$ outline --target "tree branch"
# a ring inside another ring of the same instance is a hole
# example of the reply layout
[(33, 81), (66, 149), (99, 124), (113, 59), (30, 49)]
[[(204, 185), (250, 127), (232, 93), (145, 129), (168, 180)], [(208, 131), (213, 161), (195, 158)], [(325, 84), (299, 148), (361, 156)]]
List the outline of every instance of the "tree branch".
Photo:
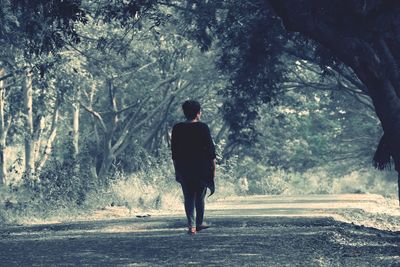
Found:
[(89, 113), (93, 115), (93, 117), (95, 117), (99, 122), (102, 127), (105, 133), (107, 131), (107, 127), (104, 122), (100, 114), (97, 112), (89, 108), (80, 101), (79, 100), (79, 104)]
[(119, 137), (117, 141), (114, 145), (112, 150), (111, 151), (117, 155), (123, 150), (119, 148), (124, 145), (123, 144), (129, 133), (129, 128), (142, 109), (147, 102), (151, 99), (151, 95), (150, 95), (143, 101), (142, 102), (137, 110), (130, 116), (123, 129), (122, 132), (121, 136)]
[(148, 147), (151, 145), (149, 145), (152, 139), (156, 136), (158, 132), (161, 128), (164, 123), (167, 119), (168, 118), (169, 110), (175, 98), (175, 96), (174, 96), (170, 98), (170, 102), (167, 105), (166, 109), (162, 118), (152, 132), (148, 137), (144, 143), (143, 147)]
[[(173, 81), (179, 78), (179, 75), (176, 75), (172, 77), (164, 80), (160, 82), (152, 89), (149, 91), (154, 91), (158, 89), (165, 84)], [(137, 106), (137, 103), (134, 103), (120, 110), (114, 112), (112, 113), (119, 114), (120, 114)]]
[(129, 129), (132, 125), (134, 121), (135, 117), (133, 116), (131, 117), (125, 126), (123, 131), (120, 137), (117, 142), (113, 145), (112, 151), (117, 155), (122, 152), (125, 147), (124, 143), (125, 143), (127, 137), (136, 131), (141, 127), (155, 115), (164, 105), (170, 101), (171, 101), (171, 98), (175, 98), (178, 94), (182, 92), (188, 87), (190, 83), (186, 84), (188, 85), (182, 87), (175, 92), (169, 97), (164, 99), (157, 107), (153, 109), (154, 110), (139, 122), (131, 129)]

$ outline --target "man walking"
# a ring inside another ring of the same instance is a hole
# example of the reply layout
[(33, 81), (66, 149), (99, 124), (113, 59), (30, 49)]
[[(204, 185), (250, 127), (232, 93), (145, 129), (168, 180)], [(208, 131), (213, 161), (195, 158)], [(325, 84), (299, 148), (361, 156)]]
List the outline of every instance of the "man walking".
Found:
[[(172, 131), (172, 138), (171, 143), (172, 157), (174, 164), (176, 180), (181, 184), (184, 197), (184, 201), (185, 211), (188, 222), (188, 233), (192, 234), (209, 227), (203, 223), (205, 203), (204, 200), (207, 188), (209, 188), (212, 195), (215, 190), (214, 180), (215, 172), (215, 147), (211, 137), (209, 128), (206, 123), (200, 122), (201, 112), (200, 104), (197, 101), (189, 100), (183, 103), (182, 107), (186, 120), (175, 124)], [(196, 210), (196, 216), (193, 214)]]

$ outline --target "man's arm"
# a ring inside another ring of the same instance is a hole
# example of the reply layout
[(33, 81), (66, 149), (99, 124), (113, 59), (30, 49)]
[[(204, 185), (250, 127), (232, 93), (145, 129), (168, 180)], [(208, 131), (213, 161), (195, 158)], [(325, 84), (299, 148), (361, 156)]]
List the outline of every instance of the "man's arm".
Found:
[(171, 139), (171, 148), (173, 164), (174, 167), (176, 180), (179, 181), (181, 178), (179, 173), (177, 161), (178, 155), (178, 146), (177, 142), (178, 142), (177, 138), (176, 127), (174, 126), (172, 130)]
[(208, 151), (208, 155), (209, 155), (211, 159), (215, 159), (216, 158), (215, 147), (214, 143), (212, 139), (209, 127), (205, 124), (205, 138), (206, 146)]
[(212, 163), (213, 177), (215, 177), (216, 171), (216, 159), (214, 159), (216, 158), (212, 159)]
[(213, 173), (213, 177), (215, 177), (216, 169), (216, 159), (215, 146), (211, 136), (210, 130), (208, 126), (206, 128), (206, 132), (208, 147), (208, 152), (211, 159), (211, 166)]
[(175, 161), (177, 157), (177, 142), (176, 133), (176, 129), (175, 124), (172, 130), (171, 137), (171, 150), (172, 158), (174, 162), (174, 167), (175, 165)]

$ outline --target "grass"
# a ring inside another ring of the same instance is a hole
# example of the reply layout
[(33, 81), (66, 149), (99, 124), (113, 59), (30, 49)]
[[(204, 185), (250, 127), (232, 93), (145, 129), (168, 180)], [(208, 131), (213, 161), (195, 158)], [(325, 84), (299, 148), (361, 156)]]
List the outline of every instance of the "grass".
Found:
[[(73, 220), (75, 218), (90, 214), (97, 210), (102, 210), (112, 207), (125, 207), (129, 214), (141, 213), (151, 210), (173, 211), (182, 209), (183, 201), (180, 186), (175, 180), (172, 166), (167, 162), (132, 174), (116, 173), (107, 189), (97, 187), (89, 188), (82, 202), (70, 201), (64, 196), (58, 198), (57, 194), (52, 195), (53, 199), (47, 199), (43, 192), (63, 192), (63, 188), (47, 188), (38, 192), (26, 189), (22, 186), (17, 184), (13, 186), (2, 189), (0, 197), (0, 223), (14, 223), (41, 222)], [(352, 193), (373, 193), (382, 195), (393, 199), (397, 198), (397, 178), (394, 172), (379, 172), (372, 169), (360, 169), (341, 176), (336, 176), (325, 167), (316, 168), (303, 173), (288, 171), (277, 168), (257, 168), (255, 173), (249, 172), (242, 176), (236, 168), (244, 168), (241, 166), (230, 163), (218, 167), (216, 182), (216, 194), (206, 200), (211, 202), (228, 196), (260, 194), (273, 195), (333, 194)], [(55, 187), (56, 185), (48, 183), (47, 187)], [(71, 186), (67, 184), (61, 186)]]

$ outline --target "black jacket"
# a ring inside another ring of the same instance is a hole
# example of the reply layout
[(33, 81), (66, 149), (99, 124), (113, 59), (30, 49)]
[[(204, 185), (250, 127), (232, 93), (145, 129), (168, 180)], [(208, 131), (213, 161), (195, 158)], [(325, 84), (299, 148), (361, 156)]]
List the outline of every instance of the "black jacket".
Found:
[(181, 122), (174, 125), (172, 132), (171, 146), (172, 154), (172, 158), (175, 164), (176, 180), (179, 182), (184, 182), (196, 186), (207, 186), (213, 194), (215, 189), (214, 182), (213, 161), (216, 157), (215, 152), (215, 147), (211, 137), (209, 127), (204, 122)]

